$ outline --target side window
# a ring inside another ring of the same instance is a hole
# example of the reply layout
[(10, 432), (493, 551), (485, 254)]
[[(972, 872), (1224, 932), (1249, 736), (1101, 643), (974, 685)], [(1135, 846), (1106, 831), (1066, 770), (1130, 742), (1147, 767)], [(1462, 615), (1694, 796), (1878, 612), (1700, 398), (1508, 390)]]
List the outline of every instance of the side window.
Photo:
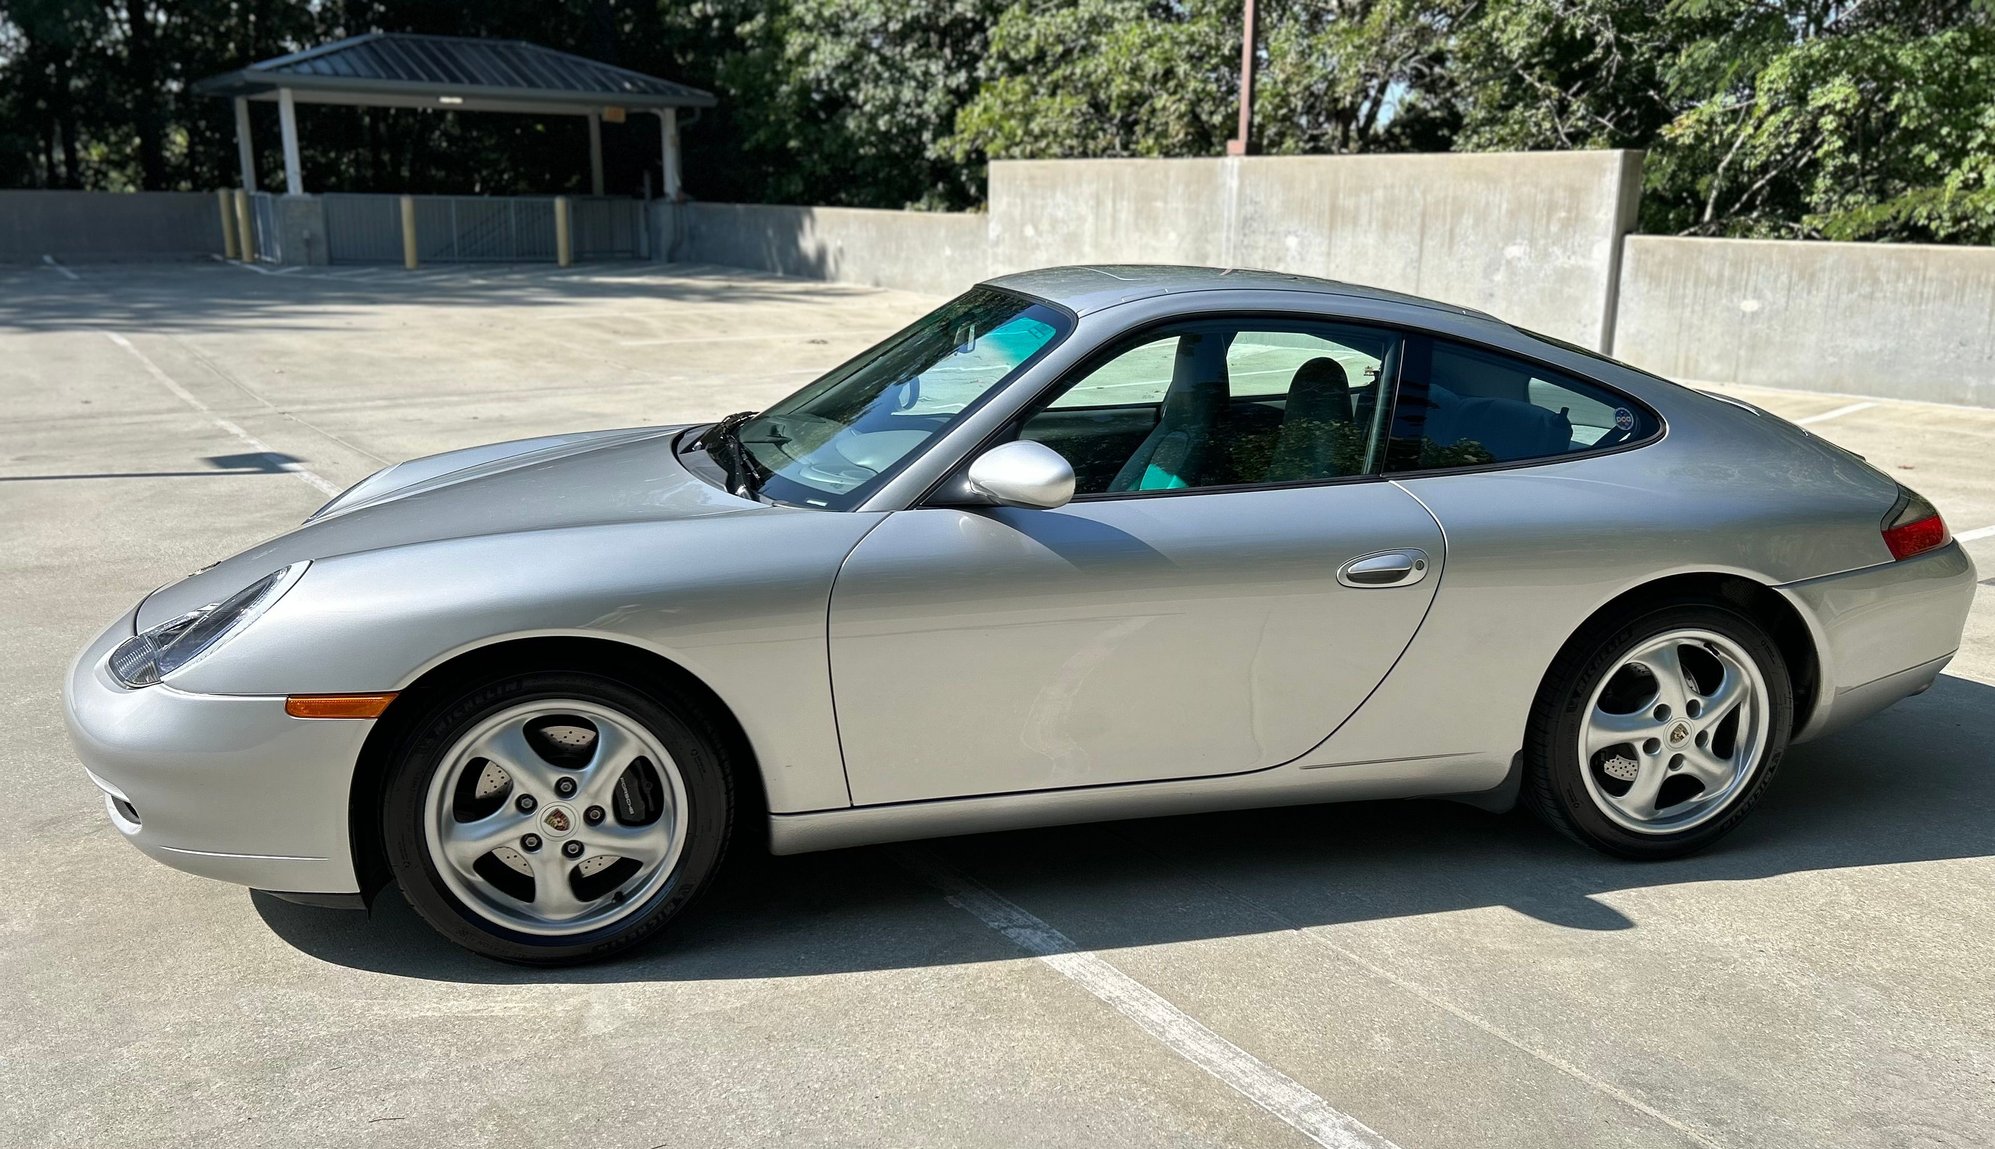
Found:
[(1161, 404), (1171, 380), (1178, 340), (1175, 336), (1155, 338), (1139, 344), (1121, 353), (1068, 388), (1049, 406), (1060, 409), (1147, 406), (1154, 408)]
[(1646, 437), (1655, 430), (1654, 419), (1645, 410), (1598, 386), (1510, 356), (1435, 339), (1411, 339), (1405, 353), (1386, 464), (1387, 471), (1425, 470), (1542, 459), (1605, 448)]
[(1369, 473), (1382, 436), (1380, 397), (1397, 354), (1398, 335), (1359, 326), (1262, 319), (1174, 325), (1139, 337), (1066, 384), (1022, 423), (1019, 437), (1047, 444), (1073, 463), (1081, 495), (1324, 480)]

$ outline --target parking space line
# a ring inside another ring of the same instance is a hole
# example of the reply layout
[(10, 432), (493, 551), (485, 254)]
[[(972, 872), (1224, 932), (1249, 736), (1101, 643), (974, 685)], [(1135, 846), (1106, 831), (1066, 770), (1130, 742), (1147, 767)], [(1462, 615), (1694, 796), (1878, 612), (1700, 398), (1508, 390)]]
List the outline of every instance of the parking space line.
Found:
[(1878, 406), (1877, 402), (1856, 402), (1814, 415), (1794, 420), (1799, 425), (1808, 425), (1831, 420)]
[(216, 262), (267, 276), (279, 274), (279, 272), (268, 269), (251, 262), (227, 260), (219, 256), (210, 256)]
[[(1239, 905), (1265, 917), (1309, 943), (1322, 946), (1353, 965), (1585, 1085), (1661, 1123), (1705, 1149), (1725, 1148), (1697, 1129), (1665, 1113), (1611, 1083), (1594, 1076), (1566, 1060), (1523, 1041), (1494, 1024), (1386, 968), (1372, 962), (1314, 930), (1308, 929), (1258, 899), (1238, 892), (1205, 876), (1197, 876), (1194, 880)], [(1140, 846), (1135, 847), (1145, 853), (1156, 854)]]
[(1228, 1041), (1104, 959), (1082, 949), (1048, 923), (950, 867), (926, 849), (898, 850), (901, 864), (944, 892), (947, 900), (1136, 1023), (1180, 1057), (1191, 1062), (1315, 1142), (1331, 1149), (1397, 1149), (1392, 1142), (1351, 1116), (1341, 1112), (1299, 1082)]
[[(280, 454), (236, 424), (215, 414), (207, 405), (178, 383), (120, 333), (106, 331), (107, 338), (138, 360), (151, 376), (178, 398), (208, 417), (215, 425), (262, 454), (276, 456)], [(280, 470), (293, 475), (329, 497), (339, 495), (340, 488), (303, 466), (288, 459), (278, 465)]]
[(630, 347), (689, 344), (771, 341), (803, 339), (854, 338), (853, 332), (849, 330), (789, 332), (769, 334), (749, 334), (714, 336), (663, 337), (617, 341), (619, 346)]
[(1954, 537), (1956, 541), (1965, 543), (1979, 540), (1984, 538), (1995, 537), (1995, 525), (1989, 526), (1957, 534)]

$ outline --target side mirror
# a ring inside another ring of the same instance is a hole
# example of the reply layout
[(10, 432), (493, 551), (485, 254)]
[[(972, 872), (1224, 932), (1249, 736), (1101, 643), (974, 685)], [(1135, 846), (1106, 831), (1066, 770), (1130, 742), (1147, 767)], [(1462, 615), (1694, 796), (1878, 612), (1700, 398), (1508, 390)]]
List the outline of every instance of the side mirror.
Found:
[(985, 502), (1008, 506), (1051, 510), (1066, 505), (1075, 494), (1076, 476), (1071, 464), (1057, 452), (1041, 443), (1019, 440), (995, 446), (975, 459), (965, 473), (967, 492)]

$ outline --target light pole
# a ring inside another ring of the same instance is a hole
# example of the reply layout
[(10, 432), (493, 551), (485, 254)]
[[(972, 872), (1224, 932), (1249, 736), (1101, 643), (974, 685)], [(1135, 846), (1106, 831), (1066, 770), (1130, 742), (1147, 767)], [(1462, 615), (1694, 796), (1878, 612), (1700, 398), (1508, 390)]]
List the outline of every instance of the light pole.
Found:
[(1227, 142), (1227, 155), (1249, 155), (1252, 125), (1256, 34), (1256, 0), (1244, 0), (1244, 22), (1241, 64), (1238, 135)]

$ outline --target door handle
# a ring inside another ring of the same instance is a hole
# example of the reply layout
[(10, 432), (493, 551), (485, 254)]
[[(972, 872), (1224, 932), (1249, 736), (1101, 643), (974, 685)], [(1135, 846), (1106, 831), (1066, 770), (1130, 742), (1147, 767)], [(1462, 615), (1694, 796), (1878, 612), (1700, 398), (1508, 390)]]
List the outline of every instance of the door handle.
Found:
[(1371, 554), (1351, 560), (1338, 569), (1337, 576), (1340, 583), (1348, 587), (1364, 589), (1412, 585), (1421, 581), (1427, 573), (1429, 564), (1425, 551), (1409, 548)]

